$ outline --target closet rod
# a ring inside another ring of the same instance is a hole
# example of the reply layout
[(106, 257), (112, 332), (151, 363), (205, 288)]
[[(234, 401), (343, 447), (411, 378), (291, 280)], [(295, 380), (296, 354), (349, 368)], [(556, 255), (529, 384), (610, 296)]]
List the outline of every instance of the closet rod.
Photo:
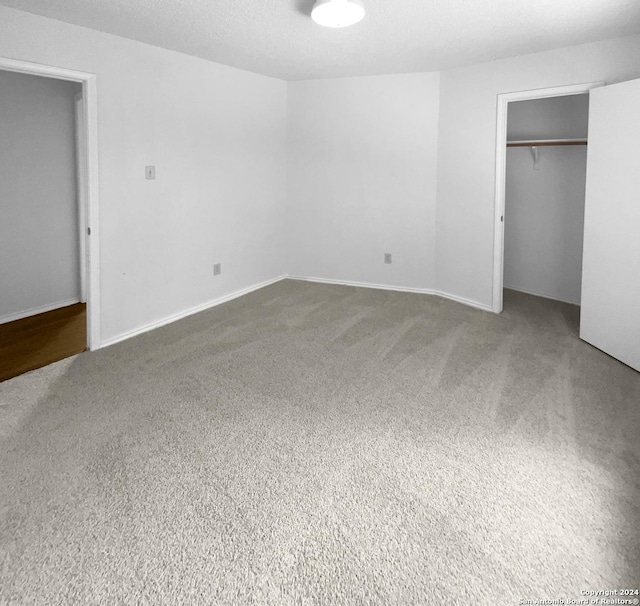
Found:
[(587, 145), (587, 139), (561, 139), (553, 140), (538, 140), (516, 141), (507, 141), (507, 147), (522, 147), (545, 146), (566, 146)]

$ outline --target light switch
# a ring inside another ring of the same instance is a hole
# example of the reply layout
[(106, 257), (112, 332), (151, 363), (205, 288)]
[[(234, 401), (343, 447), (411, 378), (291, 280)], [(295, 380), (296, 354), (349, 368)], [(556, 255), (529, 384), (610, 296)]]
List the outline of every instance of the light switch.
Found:
[(146, 179), (149, 180), (155, 180), (156, 176), (155, 170), (155, 166), (147, 166), (145, 167)]

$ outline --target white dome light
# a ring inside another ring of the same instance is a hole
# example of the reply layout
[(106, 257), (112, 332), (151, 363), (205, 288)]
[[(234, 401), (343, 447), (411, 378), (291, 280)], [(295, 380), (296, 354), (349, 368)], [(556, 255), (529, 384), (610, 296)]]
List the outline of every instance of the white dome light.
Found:
[(311, 14), (312, 18), (317, 24), (328, 27), (338, 28), (350, 26), (362, 20), (365, 14), (364, 6), (361, 0), (316, 0)]

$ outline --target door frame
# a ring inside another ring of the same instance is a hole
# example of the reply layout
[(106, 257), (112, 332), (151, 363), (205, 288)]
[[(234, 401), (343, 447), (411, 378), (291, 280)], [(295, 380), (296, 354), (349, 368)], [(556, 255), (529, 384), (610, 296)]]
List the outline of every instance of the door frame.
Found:
[(501, 313), (503, 309), (504, 238), (504, 222), (506, 178), (507, 130), (508, 106), (510, 102), (564, 96), (568, 96), (588, 93), (591, 89), (603, 86), (605, 81), (593, 82), (498, 94), (497, 99), (495, 185), (494, 220), (494, 250), (492, 310), (496, 313)]
[(83, 142), (83, 149), (77, 148), (77, 154), (82, 154), (83, 158), (78, 163), (79, 170), (85, 171), (83, 175), (78, 174), (78, 182), (84, 191), (80, 193), (79, 203), (84, 206), (79, 214), (80, 232), (80, 251), (84, 250), (84, 275), (80, 277), (86, 288), (87, 318), (87, 346), (90, 351), (101, 347), (100, 289), (99, 224), (98, 140), (97, 91), (96, 75), (91, 73), (0, 57), (0, 70), (39, 76), (80, 83), (82, 87), (82, 123), (83, 131), (78, 138)]
[(80, 303), (87, 303), (87, 257), (85, 236), (87, 224), (86, 218), (87, 198), (87, 168), (86, 164), (87, 154), (85, 135), (86, 130), (85, 123), (83, 95), (81, 91), (74, 96), (75, 128), (77, 191), (78, 229), (79, 244), (78, 248), (80, 264)]

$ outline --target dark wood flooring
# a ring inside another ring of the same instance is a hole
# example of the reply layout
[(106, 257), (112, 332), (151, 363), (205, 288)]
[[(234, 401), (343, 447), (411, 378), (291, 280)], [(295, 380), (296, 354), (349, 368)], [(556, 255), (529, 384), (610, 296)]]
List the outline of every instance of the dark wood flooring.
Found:
[(86, 303), (80, 303), (0, 325), (0, 382), (82, 352), (86, 350), (87, 338)]

